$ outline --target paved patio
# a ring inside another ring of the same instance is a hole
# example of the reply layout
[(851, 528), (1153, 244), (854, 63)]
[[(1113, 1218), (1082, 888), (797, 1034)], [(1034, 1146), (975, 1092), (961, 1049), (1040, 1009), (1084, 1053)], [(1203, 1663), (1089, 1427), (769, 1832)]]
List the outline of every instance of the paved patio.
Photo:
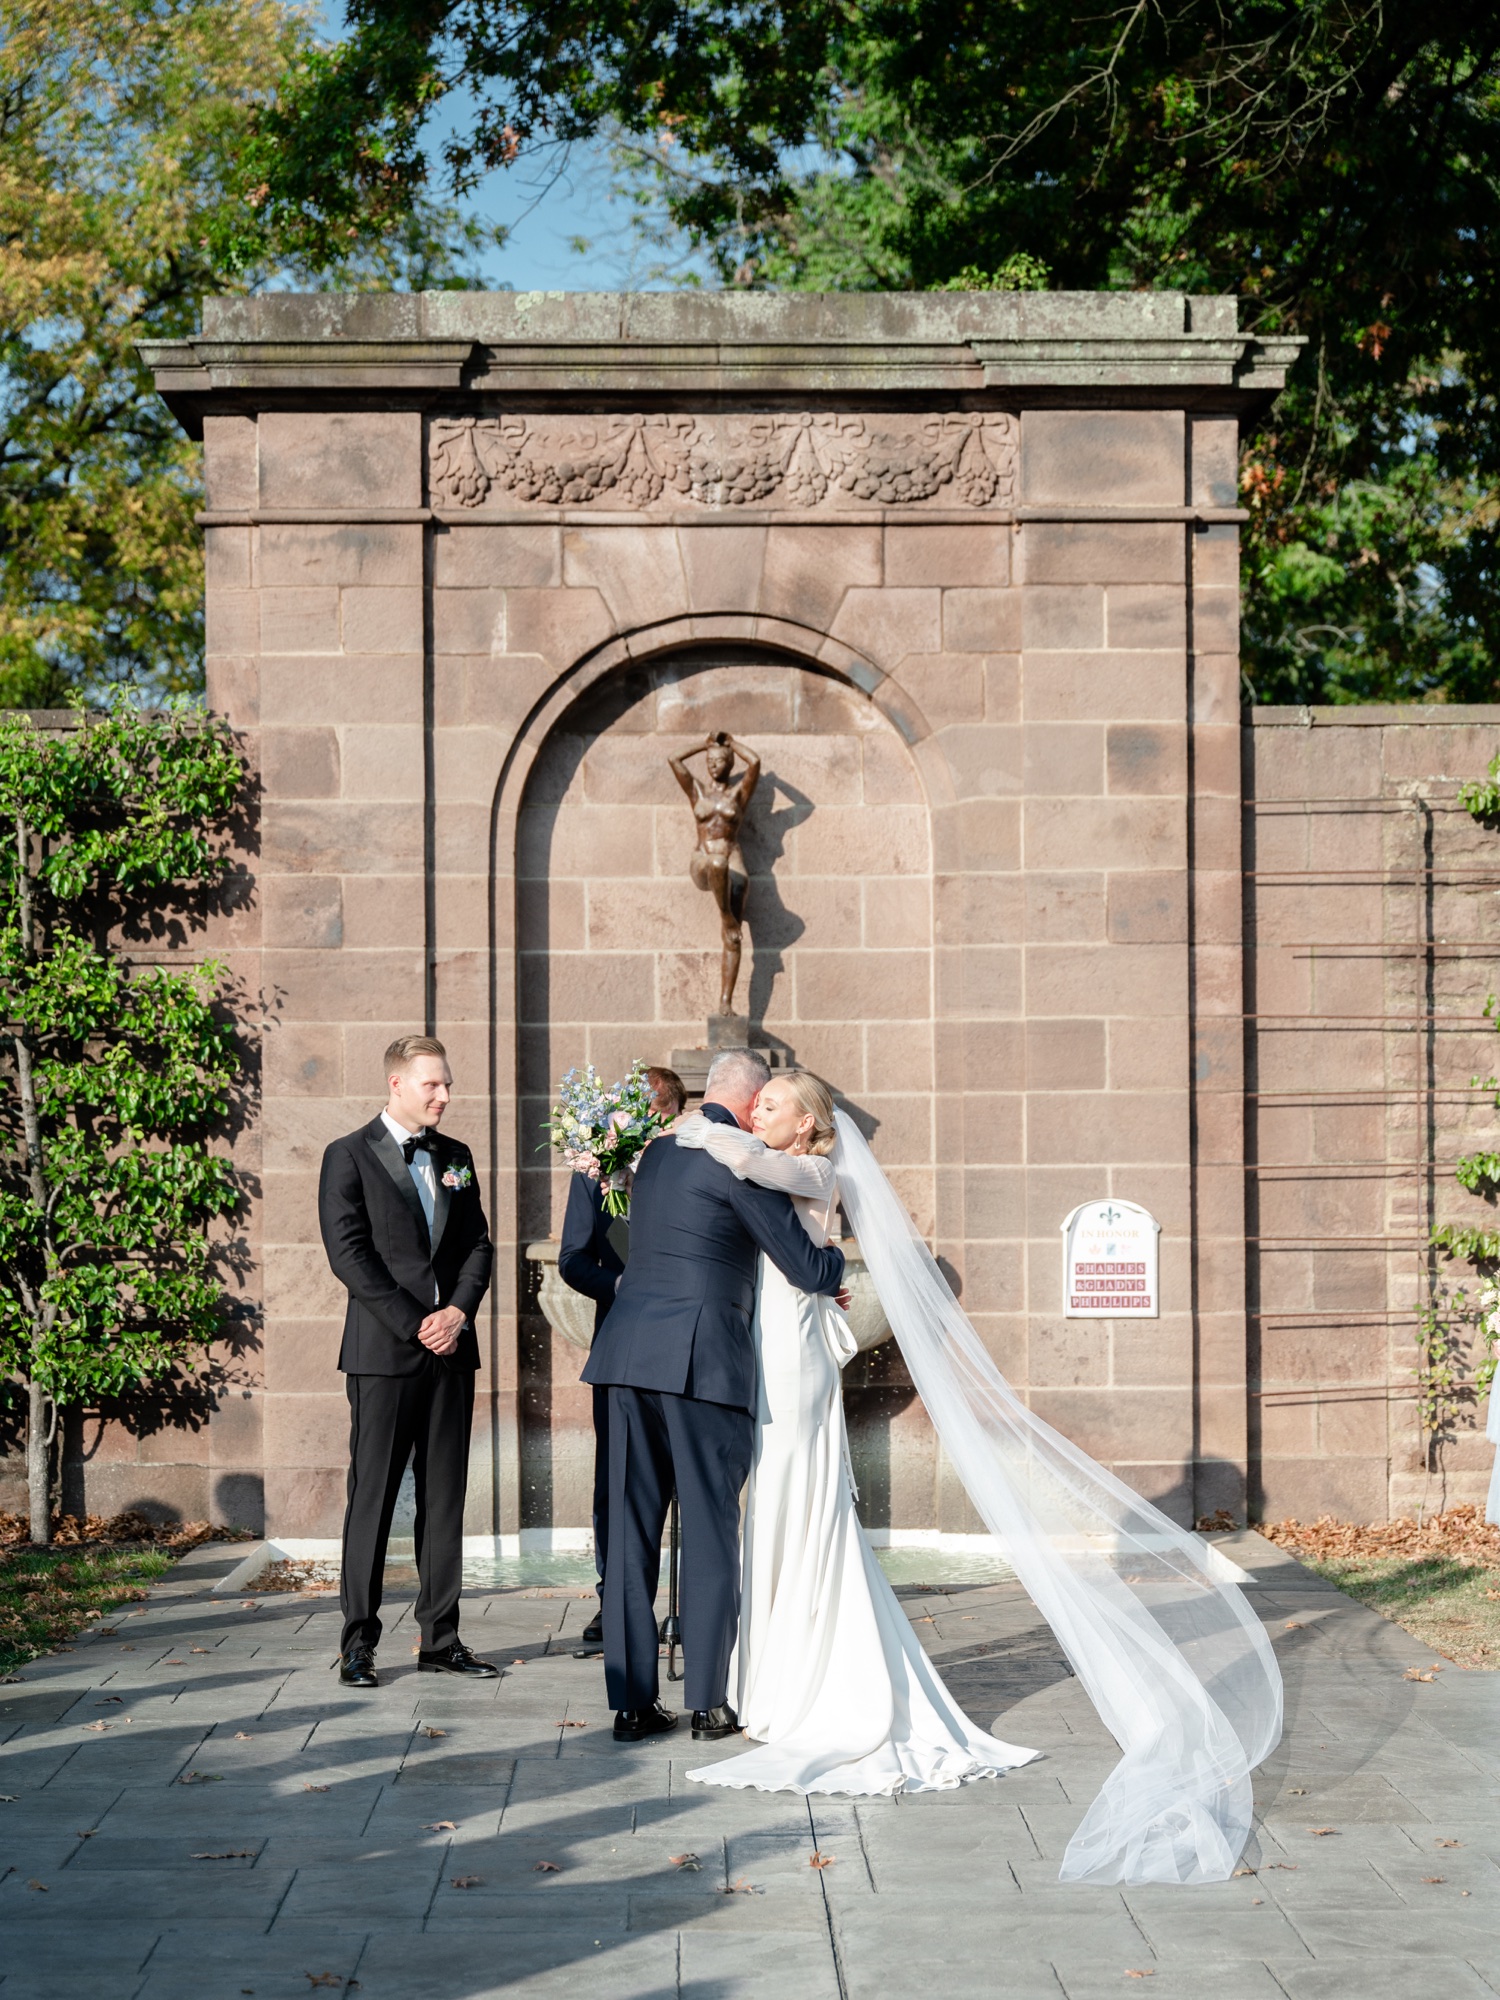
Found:
[(353, 1987), (360, 2000), (480, 2000), (489, 1995), (587, 1994), (591, 2000), (958, 2000), (977, 1994), (1079, 2000), (1138, 1991), (1218, 2000), (1500, 1994), (1500, 1677), (1447, 1668), (1430, 1681), (1405, 1678), (1435, 1657), (1252, 1535), (1229, 1546), (1249, 1566), (1288, 1681), (1289, 1736), (1256, 1785), (1262, 1823), (1241, 1879), (1200, 1890), (1061, 1888), (1055, 1871), (1067, 1837), (1112, 1759), (1112, 1747), (1028, 1602), (1013, 1585), (904, 1595), (918, 1630), (975, 1719), (1047, 1751), (1045, 1762), (960, 1793), (854, 1805), (702, 1790), (682, 1775), (706, 1756), (685, 1739), (627, 1748), (611, 1742), (600, 1665), (569, 1656), (588, 1605), (569, 1592), (500, 1592), (471, 1600), (465, 1635), (507, 1666), (501, 1683), (471, 1688), (414, 1672), (408, 1598), (393, 1606), (378, 1694), (340, 1690), (330, 1670), (338, 1613), (328, 1598), (213, 1596), (243, 1550), (197, 1550), (151, 1596), (67, 1654), (35, 1663), (1, 1693), (0, 2000), (268, 2000)]

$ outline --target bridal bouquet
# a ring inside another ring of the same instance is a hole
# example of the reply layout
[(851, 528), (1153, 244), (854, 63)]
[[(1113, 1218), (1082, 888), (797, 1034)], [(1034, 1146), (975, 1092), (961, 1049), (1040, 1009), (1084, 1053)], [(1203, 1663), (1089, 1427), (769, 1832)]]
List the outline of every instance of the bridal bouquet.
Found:
[(653, 1111), (644, 1064), (637, 1059), (625, 1081), (605, 1090), (592, 1063), (583, 1070), (573, 1069), (563, 1079), (548, 1122), (550, 1143), (571, 1170), (585, 1173), (602, 1184), (604, 1212), (613, 1217), (626, 1216), (629, 1206), (629, 1167), (650, 1140), (666, 1129), (671, 1121)]

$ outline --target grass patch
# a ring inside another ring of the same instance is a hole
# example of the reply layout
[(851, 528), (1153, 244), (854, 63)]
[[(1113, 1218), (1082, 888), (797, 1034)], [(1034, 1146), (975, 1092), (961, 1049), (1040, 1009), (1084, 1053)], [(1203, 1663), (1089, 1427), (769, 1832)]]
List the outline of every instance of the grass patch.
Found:
[(43, 1549), (15, 1545), (0, 1548), (0, 1672), (8, 1672), (24, 1662), (57, 1648), (82, 1630), (104, 1622), (107, 1613), (122, 1603), (145, 1598), (148, 1585), (171, 1569), (175, 1555), (157, 1547), (71, 1547)]
[(1398, 1624), (1434, 1650), (1465, 1668), (1500, 1670), (1500, 1570), (1441, 1554), (1419, 1557), (1317, 1556), (1299, 1552), (1300, 1561), (1350, 1596)]

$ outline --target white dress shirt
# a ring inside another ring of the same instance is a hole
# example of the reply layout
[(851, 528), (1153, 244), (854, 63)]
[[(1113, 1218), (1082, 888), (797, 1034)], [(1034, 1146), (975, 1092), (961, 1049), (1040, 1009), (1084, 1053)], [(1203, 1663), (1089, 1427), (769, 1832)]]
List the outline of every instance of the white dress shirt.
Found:
[[(407, 1165), (425, 1215), (430, 1235), (434, 1221), (437, 1184), (434, 1161), (430, 1150), (420, 1149), (414, 1151)], [(381, 1114), (385, 1127), (400, 1146), (414, 1135), (396, 1121), (387, 1111), (383, 1110)], [(439, 1303), (439, 1290), (435, 1283), (434, 1304)]]

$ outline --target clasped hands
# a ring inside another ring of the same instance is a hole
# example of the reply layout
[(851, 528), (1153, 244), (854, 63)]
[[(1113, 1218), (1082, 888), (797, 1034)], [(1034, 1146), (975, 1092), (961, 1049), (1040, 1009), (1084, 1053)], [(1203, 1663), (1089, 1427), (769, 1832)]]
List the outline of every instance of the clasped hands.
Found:
[(455, 1305), (433, 1311), (423, 1320), (417, 1330), (417, 1340), (428, 1350), (440, 1356), (450, 1355), (456, 1351), (459, 1335), (465, 1323), (466, 1315)]

